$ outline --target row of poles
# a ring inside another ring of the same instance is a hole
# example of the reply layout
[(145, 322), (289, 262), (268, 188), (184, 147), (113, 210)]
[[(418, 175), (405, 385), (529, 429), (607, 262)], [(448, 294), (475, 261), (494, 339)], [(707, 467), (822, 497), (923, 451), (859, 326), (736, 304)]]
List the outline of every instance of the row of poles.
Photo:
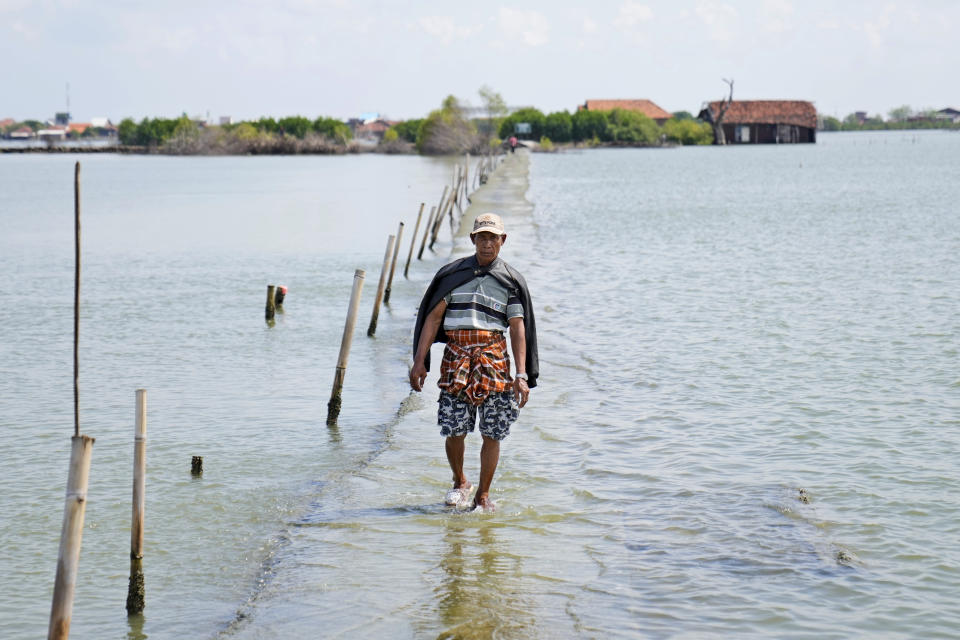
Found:
[[(96, 439), (80, 433), (79, 408), (79, 336), (81, 264), (81, 165), (77, 161), (74, 174), (75, 237), (74, 340), (74, 424), (64, 510), (47, 640), (66, 640), (69, 635), (77, 579), (93, 445)], [(145, 510), (147, 415), (145, 389), (137, 389), (136, 393), (130, 571), (126, 608), (129, 616), (142, 613), (145, 607), (145, 582), (143, 570), (143, 551)], [(434, 247), (445, 216), (449, 217), (452, 231), (455, 227), (453, 212), (454, 206), (462, 213), (469, 198), (469, 155), (464, 163), (455, 165), (452, 185), (445, 185), (439, 204), (431, 208), (417, 257), (421, 260), (425, 246)], [(335, 425), (341, 409), (341, 396), (365, 273), (358, 268), (354, 275), (354, 282), (338, 358), (332, 394), (328, 406), (327, 425)], [(375, 335), (380, 306), (388, 303), (404, 226), (400, 221), (397, 234), (389, 236), (372, 316), (367, 334), (371, 337)], [(267, 322), (273, 327), (274, 314), (281, 308), (288, 289), (281, 285), (269, 285), (266, 312)], [(485, 183), (499, 161), (495, 155), (479, 158), (474, 174), (473, 189)], [(421, 203), (404, 271), (407, 278), (425, 204)], [(194, 476), (202, 474), (203, 464), (202, 456), (192, 456), (191, 471)]]
[[(470, 160), (468, 154), (463, 164), (455, 165), (451, 185), (445, 185), (438, 204), (431, 207), (416, 259), (421, 260), (426, 247), (433, 248), (445, 218), (449, 218), (452, 234), (455, 229), (454, 206), (462, 214), (469, 201), (469, 192), (486, 183), (490, 174), (497, 166), (498, 156), (487, 155), (479, 158), (474, 174), (474, 182), (470, 183)], [(330, 398), (328, 405), (327, 425), (332, 426), (336, 424), (342, 405), (342, 391), (353, 334), (355, 329), (365, 273), (362, 269), (356, 269), (354, 276), (354, 281)], [(405, 224), (401, 220), (396, 235), (388, 235), (379, 282), (367, 335), (371, 337), (375, 336), (380, 307), (389, 303), (393, 279)], [(409, 270), (426, 203), (421, 203), (412, 235), (403, 277), (409, 278)]]

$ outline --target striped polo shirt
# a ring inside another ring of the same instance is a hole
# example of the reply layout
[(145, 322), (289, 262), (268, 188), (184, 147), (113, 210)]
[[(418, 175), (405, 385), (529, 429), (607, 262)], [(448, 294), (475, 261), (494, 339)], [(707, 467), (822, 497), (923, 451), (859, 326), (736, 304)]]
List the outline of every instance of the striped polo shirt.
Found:
[(443, 330), (476, 329), (502, 332), (509, 327), (509, 319), (523, 316), (523, 308), (517, 295), (506, 288), (494, 277), (487, 275), (481, 275), (453, 290), (444, 299), (447, 304), (443, 325)]

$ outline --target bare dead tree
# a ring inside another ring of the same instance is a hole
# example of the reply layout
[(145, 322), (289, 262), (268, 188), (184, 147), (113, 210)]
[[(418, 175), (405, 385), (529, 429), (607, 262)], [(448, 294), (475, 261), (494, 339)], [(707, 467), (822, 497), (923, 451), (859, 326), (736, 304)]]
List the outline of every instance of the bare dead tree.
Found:
[(726, 145), (726, 139), (722, 125), (724, 117), (728, 109), (732, 102), (733, 96), (733, 89), (734, 81), (732, 78), (728, 80), (723, 78), (723, 81), (729, 85), (729, 93), (727, 99), (721, 99), (720, 102), (717, 115), (713, 119), (713, 126), (716, 144), (721, 145)]

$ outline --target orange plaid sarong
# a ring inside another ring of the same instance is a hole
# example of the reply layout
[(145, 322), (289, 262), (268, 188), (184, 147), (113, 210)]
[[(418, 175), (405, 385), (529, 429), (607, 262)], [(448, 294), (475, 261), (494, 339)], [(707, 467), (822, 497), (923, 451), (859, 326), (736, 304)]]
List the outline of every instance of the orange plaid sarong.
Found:
[(455, 396), (462, 392), (470, 403), (479, 406), (490, 393), (504, 392), (510, 389), (513, 381), (510, 376), (510, 361), (507, 352), (507, 340), (501, 332), (470, 329), (472, 330), (451, 330), (446, 332), (448, 340), (442, 360), (438, 385), (441, 389)]

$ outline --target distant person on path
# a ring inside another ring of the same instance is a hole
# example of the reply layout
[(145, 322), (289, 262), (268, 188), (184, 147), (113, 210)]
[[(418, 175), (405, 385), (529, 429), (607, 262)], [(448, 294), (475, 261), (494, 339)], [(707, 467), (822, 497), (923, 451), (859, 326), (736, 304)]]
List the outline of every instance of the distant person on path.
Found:
[[(438, 420), (453, 478), (453, 487), (446, 493), (445, 504), (461, 507), (468, 506), (473, 487), (463, 472), (466, 434), (474, 430), (478, 413), (482, 440), (480, 478), (472, 506), (489, 511), (495, 507), (488, 494), (499, 459), (500, 446), (536, 384), (539, 371), (534, 313), (528, 288), (522, 275), (500, 258), (499, 253), (507, 238), (501, 218), (494, 213), (483, 213), (476, 218), (470, 237), (476, 253), (441, 267), (428, 287), (420, 304), (414, 332), (414, 357), (409, 379), (412, 390), (421, 391), (430, 367), (430, 347), (435, 342), (446, 342), (438, 384), (440, 390)], [(511, 377), (505, 332), (509, 334), (516, 374)]]
[(515, 153), (516, 148), (518, 144), (518, 140), (515, 136), (511, 136), (509, 139), (509, 143), (511, 151), (511, 153)]

